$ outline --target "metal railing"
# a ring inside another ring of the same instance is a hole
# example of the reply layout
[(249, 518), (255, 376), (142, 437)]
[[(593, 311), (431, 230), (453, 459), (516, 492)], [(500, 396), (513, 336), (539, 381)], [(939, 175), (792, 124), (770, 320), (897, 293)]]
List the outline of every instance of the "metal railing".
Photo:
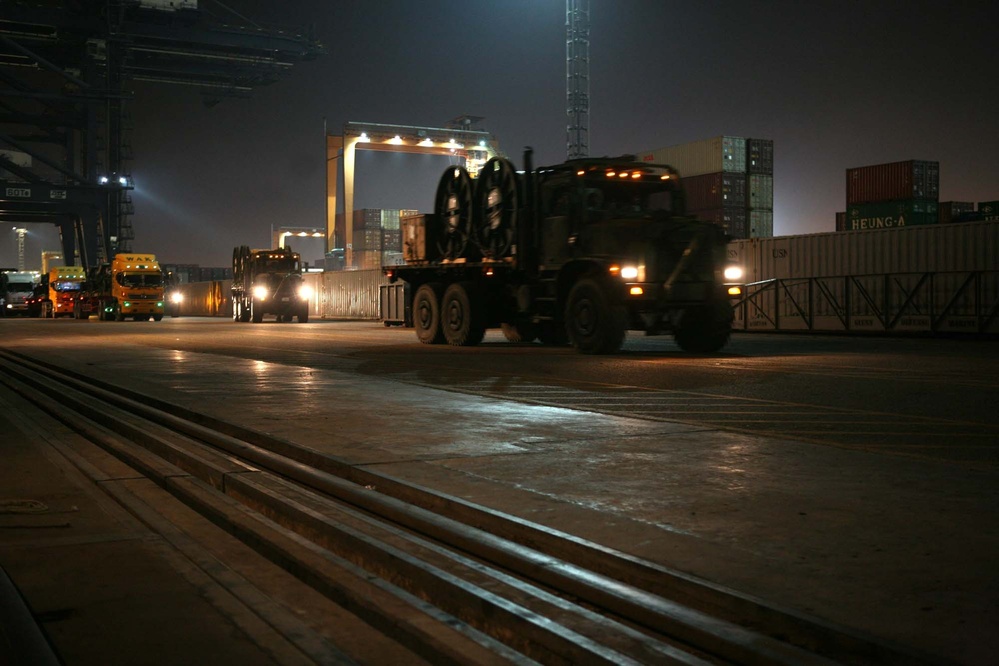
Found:
[(999, 333), (999, 271), (916, 272), (805, 278), (774, 278), (744, 285), (744, 297), (736, 305), (736, 330), (869, 332), (894, 333)]

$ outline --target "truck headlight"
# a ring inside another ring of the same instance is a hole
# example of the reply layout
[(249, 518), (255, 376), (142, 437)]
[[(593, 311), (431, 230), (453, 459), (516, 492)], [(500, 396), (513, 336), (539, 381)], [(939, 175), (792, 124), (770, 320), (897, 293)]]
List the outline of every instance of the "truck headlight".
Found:
[(178, 292), (173, 292), (170, 296), (170, 301), (173, 303), (178, 304), (183, 301), (183, 297), (182, 293)]
[(313, 294), (313, 288), (309, 285), (304, 284), (299, 287), (298, 294), (300, 298), (304, 300), (308, 300), (312, 298)]
[(267, 298), (268, 294), (268, 290), (266, 286), (260, 285), (254, 285), (252, 292), (254, 297), (258, 299), (263, 300)]
[(620, 272), (621, 278), (625, 280), (643, 282), (645, 281), (645, 266), (626, 265), (621, 267)]
[(737, 281), (742, 279), (743, 275), (743, 271), (741, 267), (737, 266), (729, 266), (724, 269), (724, 278), (728, 281)]

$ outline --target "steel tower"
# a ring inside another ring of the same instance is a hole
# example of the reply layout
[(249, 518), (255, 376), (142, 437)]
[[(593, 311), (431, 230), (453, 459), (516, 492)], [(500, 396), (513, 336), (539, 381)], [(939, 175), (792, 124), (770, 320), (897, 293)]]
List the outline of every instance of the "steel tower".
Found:
[(567, 110), (567, 159), (588, 157), (589, 100), (589, 0), (566, 0), (566, 50)]

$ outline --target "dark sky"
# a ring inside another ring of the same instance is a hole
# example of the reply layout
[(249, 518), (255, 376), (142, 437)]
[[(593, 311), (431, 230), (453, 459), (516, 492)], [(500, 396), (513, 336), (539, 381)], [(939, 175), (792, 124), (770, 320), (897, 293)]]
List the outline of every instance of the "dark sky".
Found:
[[(835, 212), (845, 209), (845, 170), (850, 167), (910, 159), (938, 160), (941, 168), (941, 200), (978, 201), (999, 199), (999, 51), (995, 38), (999, 2), (746, 1), (591, 0), (590, 155), (609, 155), (640, 151), (726, 134), (775, 140), (775, 235), (832, 231)], [(295, 67), (280, 83), (258, 89), (250, 99), (229, 99), (210, 109), (190, 89), (134, 84), (135, 250), (153, 252), (165, 262), (228, 266), (233, 245), (267, 246), (272, 226), (325, 226), (324, 120), (337, 133), (346, 121), (437, 126), (460, 114), (479, 115), (519, 168), (524, 145), (535, 148), (535, 164), (561, 162), (565, 156), (565, 1), (559, 0), (226, 0), (226, 5), (261, 23), (313, 25), (329, 53)], [(361, 153), (357, 207), (429, 209), (443, 161), (392, 154)], [(13, 234), (1, 238), (0, 265), (15, 258)], [(321, 240), (299, 246), (308, 260), (321, 256)], [(56, 247), (35, 227), (36, 242)], [(202, 0), (201, 5), (221, 13), (215, 0)]]

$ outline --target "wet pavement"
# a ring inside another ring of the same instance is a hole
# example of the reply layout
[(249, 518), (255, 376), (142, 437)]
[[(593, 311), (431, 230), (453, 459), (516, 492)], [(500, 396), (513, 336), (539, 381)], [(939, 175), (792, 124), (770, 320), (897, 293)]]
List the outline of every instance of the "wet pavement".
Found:
[[(999, 568), (994, 565), (999, 546), (999, 485), (992, 471), (692, 426), (496, 400), (342, 372), (130, 345), (108, 348), (96, 340), (84, 346), (44, 352), (49, 361), (152, 396), (317, 449), (333, 457), (526, 518), (817, 617), (962, 663), (987, 664), (998, 654)], [(3, 497), (37, 494), (73, 497), (80, 482), (52, 464), (52, 443), (20, 428), (15, 420), (0, 424), (22, 434), (3, 443), (5, 460), (16, 450), (22, 467), (6, 465), (0, 471)], [(103, 570), (89, 563), (28, 562), (11, 555), (25, 552), (16, 542), (17, 530), (0, 532), (0, 560), (28, 597), (54, 605), (60, 589), (68, 594), (78, 576), (99, 580)], [(75, 524), (74, 531), (100, 533), (125, 529), (115, 519), (112, 524)], [(158, 559), (159, 571), (129, 573), (147, 579), (171, 578)], [(38, 353), (29, 341), (11, 347), (26, 354)], [(55, 425), (50, 438), (74, 436)], [(156, 600), (156, 590), (142, 590), (139, 599)], [(75, 507), (86, 500), (66, 499), (64, 503)], [(108, 558), (95, 552), (95, 563)]]

